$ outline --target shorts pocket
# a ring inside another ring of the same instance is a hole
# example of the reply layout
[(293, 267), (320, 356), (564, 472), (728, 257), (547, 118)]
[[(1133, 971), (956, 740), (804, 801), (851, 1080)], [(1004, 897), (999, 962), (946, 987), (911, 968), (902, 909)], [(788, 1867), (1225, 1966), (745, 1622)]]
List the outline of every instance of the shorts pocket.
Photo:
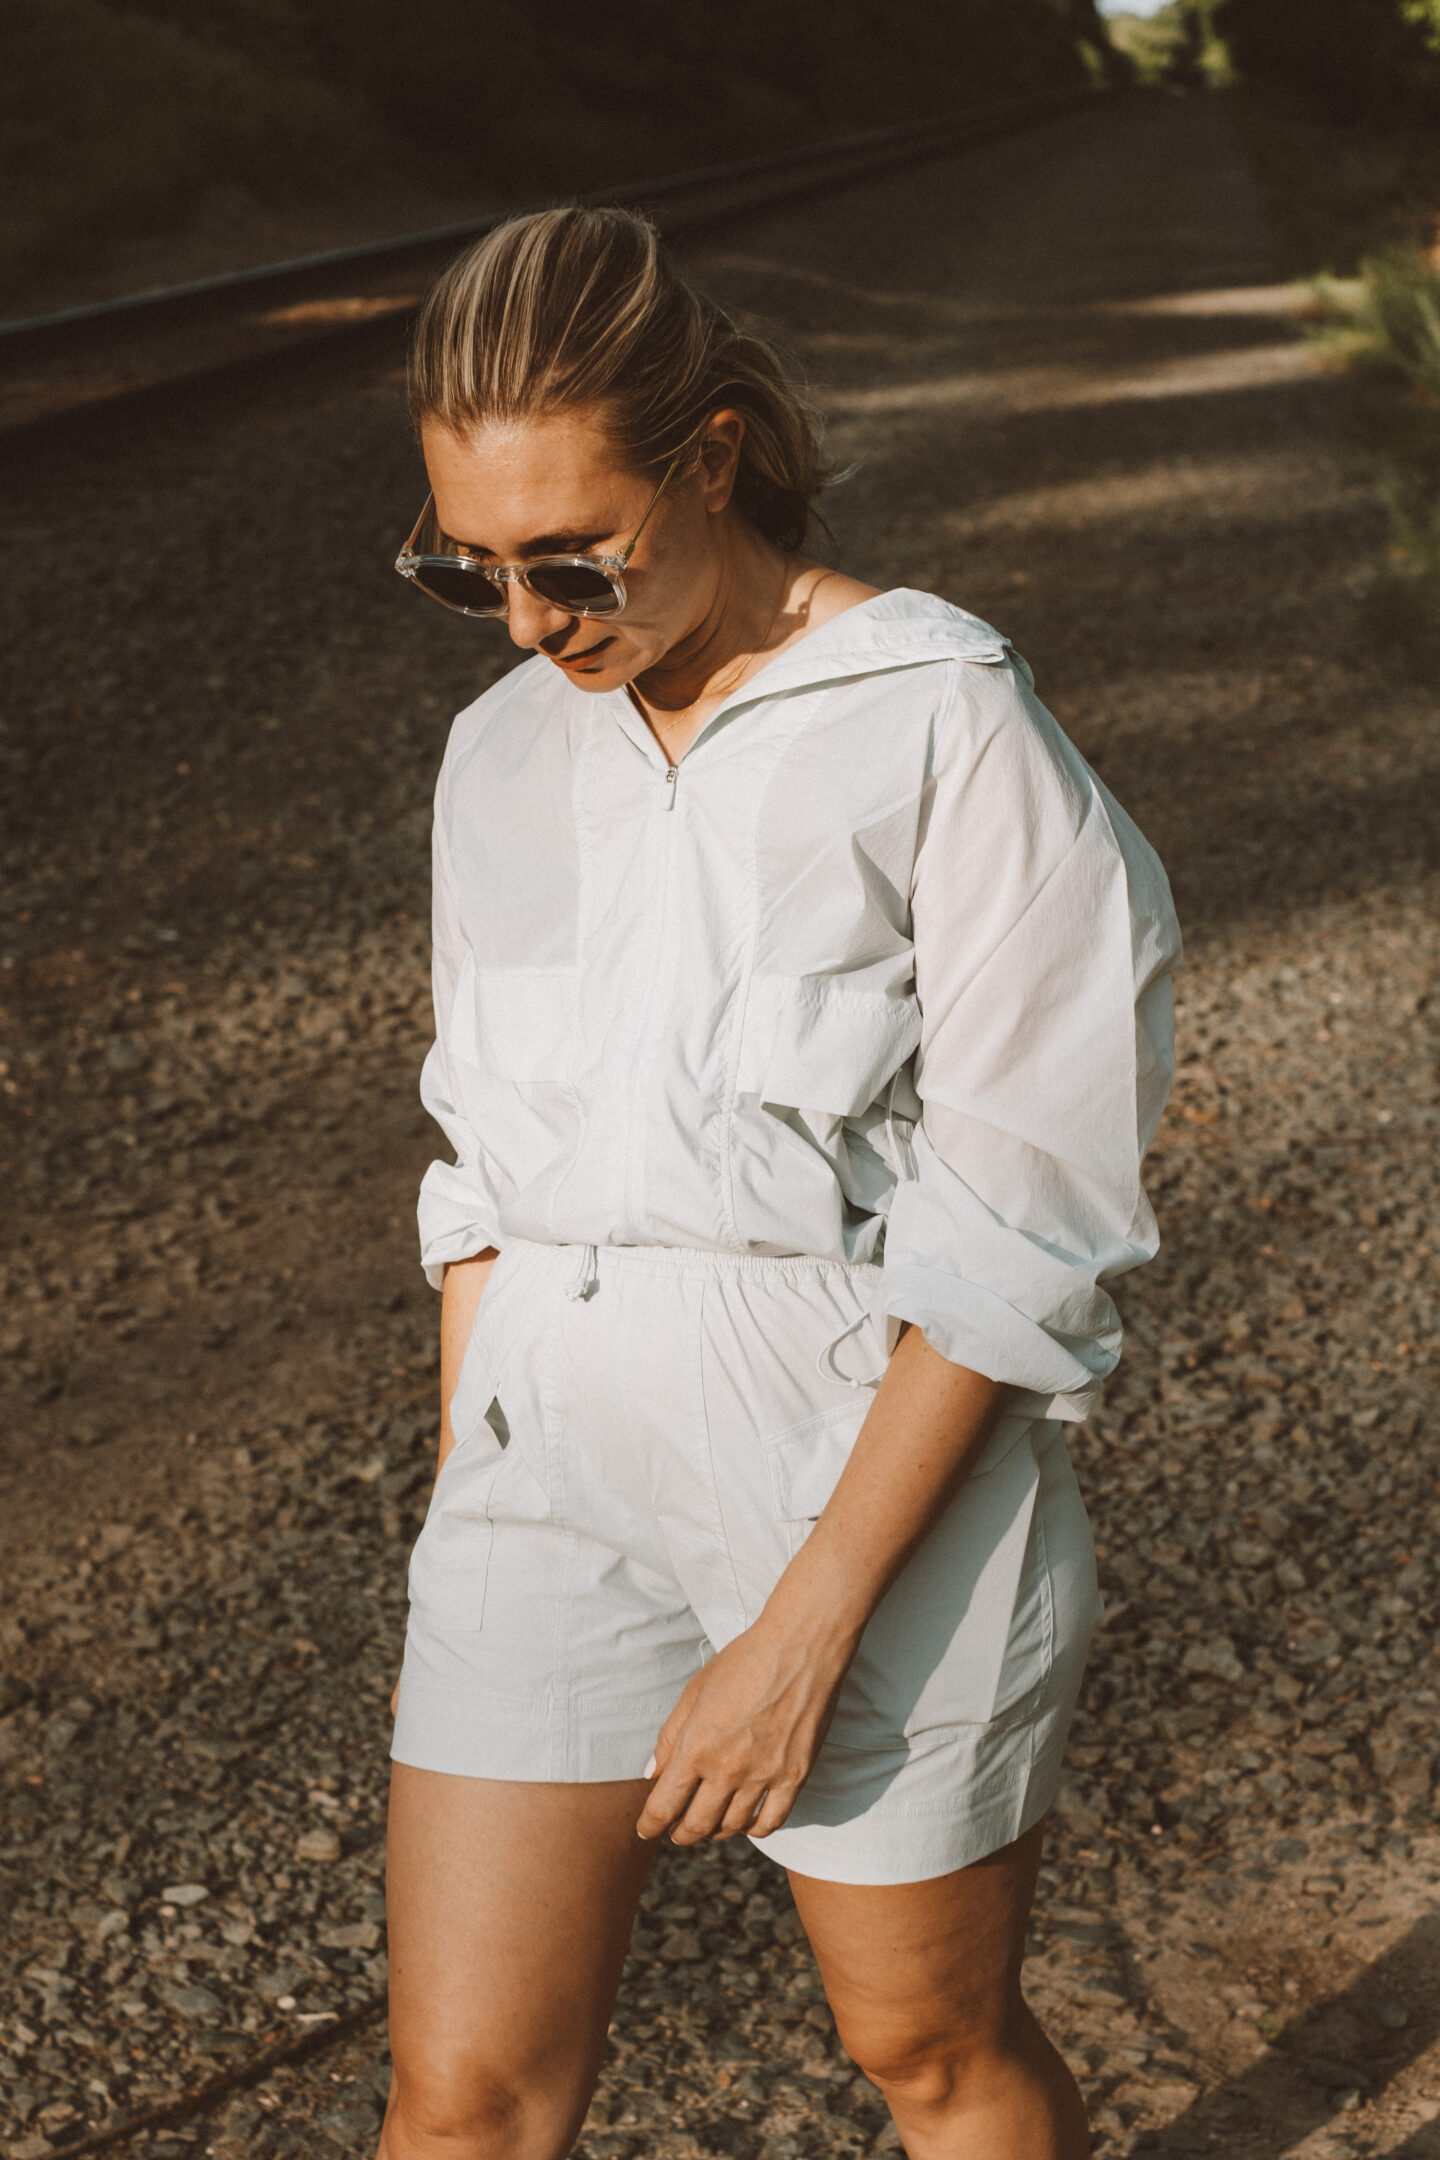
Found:
[(489, 1489), (504, 1456), (501, 1439), (484, 1417), (472, 1435), (455, 1444), (438, 1474), (424, 1525), (411, 1552), (408, 1583), (412, 1617), (443, 1632), (478, 1630), (482, 1625), (493, 1531), (488, 1511)]
[(454, 1444), (437, 1477), (425, 1522), (410, 1556), (409, 1585), (411, 1605), (417, 1616), (447, 1630), (475, 1631), (482, 1626), (493, 1533), (492, 1489), (508, 1458), (512, 1436), (498, 1394), (525, 1306), (523, 1297), (517, 1305), (510, 1294), (527, 1261), (524, 1247), (502, 1247), (481, 1296), (450, 1406)]
[(873, 1390), (857, 1391), (853, 1398), (821, 1411), (763, 1441), (772, 1501), (778, 1518), (788, 1522), (812, 1522), (823, 1510), (848, 1461), (873, 1396)]

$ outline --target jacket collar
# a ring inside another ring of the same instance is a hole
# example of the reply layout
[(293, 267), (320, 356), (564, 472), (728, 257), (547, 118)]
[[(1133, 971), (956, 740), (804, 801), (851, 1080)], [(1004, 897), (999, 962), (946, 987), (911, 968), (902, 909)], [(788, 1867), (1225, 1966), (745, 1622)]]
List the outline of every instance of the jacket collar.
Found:
[(959, 658), (994, 666), (1004, 661), (1010, 641), (983, 620), (929, 593), (902, 587), (885, 592), (842, 612), (764, 665), (713, 717), (775, 694), (949, 658)]
[[(933, 594), (902, 587), (883, 592), (840, 613), (771, 660), (711, 715), (686, 748), (685, 757), (713, 731), (718, 723), (746, 707), (777, 695), (820, 688), (832, 683), (957, 657), (982, 665), (1001, 665), (1011, 649), (1009, 640), (983, 620)], [(610, 693), (616, 718), (626, 735), (653, 761), (664, 763), (654, 739), (623, 689)]]

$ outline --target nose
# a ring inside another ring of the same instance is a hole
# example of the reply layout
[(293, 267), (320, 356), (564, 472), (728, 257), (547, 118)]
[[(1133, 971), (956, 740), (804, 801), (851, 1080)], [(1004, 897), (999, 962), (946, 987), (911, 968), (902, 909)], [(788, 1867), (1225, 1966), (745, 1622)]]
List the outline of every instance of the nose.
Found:
[(533, 595), (516, 581), (508, 585), (507, 627), (511, 640), (519, 647), (527, 650), (536, 648), (546, 639), (556, 640), (565, 638), (575, 625), (577, 618), (566, 611)]

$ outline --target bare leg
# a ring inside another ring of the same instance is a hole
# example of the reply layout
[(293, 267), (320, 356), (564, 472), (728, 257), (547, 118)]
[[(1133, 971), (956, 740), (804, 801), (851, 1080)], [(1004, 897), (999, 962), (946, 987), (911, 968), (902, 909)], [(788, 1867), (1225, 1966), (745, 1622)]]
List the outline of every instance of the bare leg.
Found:
[(643, 1781), (561, 1785), (463, 1778), (395, 1764), (392, 1775), (388, 1851), (391, 2035), (395, 2073), (378, 2160), (559, 2160), (568, 2153), (589, 2105), (650, 1852), (634, 1829), (648, 1788)]
[(1042, 1831), (1038, 1827), (1007, 1848), (945, 1878), (895, 1887), (860, 1887), (791, 1876), (797, 1906), (815, 1951), (844, 2046), (884, 2093), (912, 2160), (1083, 2160), (1091, 2148), (1083, 2103), (1070, 2073), (1023, 2000), (1019, 1980), (1028, 1915), (1039, 1864)]

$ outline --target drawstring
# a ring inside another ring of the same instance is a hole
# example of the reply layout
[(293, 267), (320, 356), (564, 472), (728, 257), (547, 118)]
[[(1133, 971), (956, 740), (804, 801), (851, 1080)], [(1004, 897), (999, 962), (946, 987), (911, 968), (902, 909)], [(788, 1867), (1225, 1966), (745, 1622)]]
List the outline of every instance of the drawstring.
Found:
[(588, 1297), (592, 1288), (598, 1284), (597, 1267), (597, 1249), (595, 1243), (587, 1243), (581, 1247), (579, 1260), (566, 1294), (570, 1300), (582, 1300)]
[(827, 1343), (817, 1355), (816, 1367), (822, 1378), (838, 1381), (853, 1389), (878, 1384), (884, 1374), (884, 1367), (870, 1376), (856, 1377), (842, 1373), (835, 1364), (833, 1354), (836, 1348), (869, 1317), (868, 1311), (863, 1311)]
[[(839, 1381), (853, 1389), (878, 1384), (883, 1377), (885, 1367), (867, 1377), (852, 1377), (841, 1372), (833, 1359), (837, 1347), (869, 1317), (868, 1311), (863, 1311), (828, 1342), (817, 1355), (816, 1367), (822, 1378)], [(898, 1183), (915, 1175), (913, 1160), (907, 1147), (903, 1153), (894, 1120), (894, 1099), (896, 1087), (904, 1068), (899, 1066), (892, 1076), (885, 1096), (885, 1130), (888, 1150)]]

